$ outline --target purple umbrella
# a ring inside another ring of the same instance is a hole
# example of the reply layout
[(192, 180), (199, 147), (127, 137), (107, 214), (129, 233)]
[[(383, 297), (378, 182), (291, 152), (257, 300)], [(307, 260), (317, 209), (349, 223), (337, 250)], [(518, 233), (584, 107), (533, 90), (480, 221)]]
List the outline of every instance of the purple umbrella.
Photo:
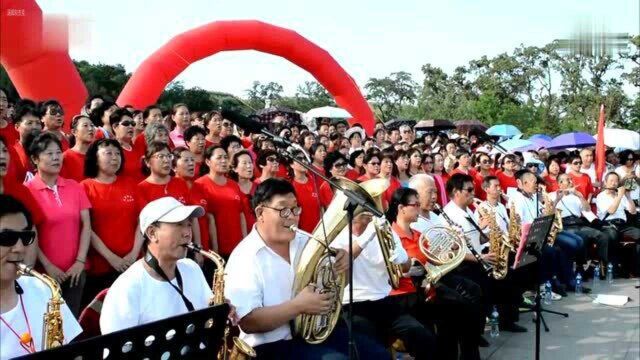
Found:
[(551, 147), (551, 141), (548, 141), (542, 138), (529, 138), (528, 141), (531, 141), (533, 144), (524, 147), (518, 148), (513, 150), (516, 151), (520, 151), (522, 152), (535, 150), (536, 151), (540, 150), (542, 148), (549, 148), (550, 145)]
[(531, 136), (530, 136), (528, 140), (536, 142), (535, 141), (536, 139), (540, 139), (545, 140), (549, 142), (552, 141), (552, 137), (548, 135), (544, 134), (535, 134)]
[(582, 132), (572, 132), (557, 136), (552, 140), (547, 148), (550, 149), (578, 148), (593, 146), (596, 144), (595, 139), (589, 134)]

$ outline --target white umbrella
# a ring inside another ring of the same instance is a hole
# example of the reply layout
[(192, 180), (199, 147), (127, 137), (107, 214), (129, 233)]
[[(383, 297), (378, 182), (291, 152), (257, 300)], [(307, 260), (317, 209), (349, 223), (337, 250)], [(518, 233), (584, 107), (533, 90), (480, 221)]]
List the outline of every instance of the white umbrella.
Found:
[[(620, 148), (634, 150), (640, 150), (640, 133), (630, 130), (626, 129), (608, 128), (604, 128), (604, 142), (606, 146), (614, 148)], [(593, 136), (597, 141), (597, 134)]]
[(349, 112), (341, 108), (334, 107), (328, 106), (316, 108), (309, 110), (306, 114), (306, 118), (331, 118), (345, 119), (353, 117), (349, 113)]

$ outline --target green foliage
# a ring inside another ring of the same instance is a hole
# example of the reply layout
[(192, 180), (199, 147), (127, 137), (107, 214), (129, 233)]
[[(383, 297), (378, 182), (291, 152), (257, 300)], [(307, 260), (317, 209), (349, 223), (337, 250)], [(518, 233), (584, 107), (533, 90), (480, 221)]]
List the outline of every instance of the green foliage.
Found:
[(368, 99), (372, 101), (377, 114), (383, 122), (387, 121), (397, 116), (404, 105), (413, 104), (417, 97), (418, 84), (412, 79), (411, 74), (404, 72), (395, 72), (386, 77), (378, 79), (373, 77), (366, 83), (365, 88), (368, 94)]
[(90, 95), (99, 94), (115, 100), (131, 76), (131, 74), (127, 73), (123, 65), (91, 64), (84, 60), (82, 61), (73, 61)]

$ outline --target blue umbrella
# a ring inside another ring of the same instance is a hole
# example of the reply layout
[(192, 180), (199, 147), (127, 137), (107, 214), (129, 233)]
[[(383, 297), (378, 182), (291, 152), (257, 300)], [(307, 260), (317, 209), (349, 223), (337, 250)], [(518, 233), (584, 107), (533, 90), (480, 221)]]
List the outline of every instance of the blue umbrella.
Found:
[(495, 125), (490, 128), (486, 131), (486, 134), (491, 136), (512, 137), (521, 134), (521, 131), (516, 127), (512, 125), (508, 124), (498, 124), (500, 125)]
[(515, 149), (521, 148), (532, 145), (533, 144), (531, 141), (522, 139), (510, 139), (497, 144), (506, 150), (507, 151), (512, 151)]
[(552, 137), (548, 135), (544, 134), (535, 134), (531, 136), (530, 135), (529, 140), (533, 141), (537, 139), (539, 139), (544, 140), (549, 142), (552, 141)]
[(582, 132), (572, 132), (564, 134), (558, 136), (553, 139), (550, 144), (547, 148), (550, 149), (578, 148), (582, 148), (596, 145), (596, 141), (590, 134)]

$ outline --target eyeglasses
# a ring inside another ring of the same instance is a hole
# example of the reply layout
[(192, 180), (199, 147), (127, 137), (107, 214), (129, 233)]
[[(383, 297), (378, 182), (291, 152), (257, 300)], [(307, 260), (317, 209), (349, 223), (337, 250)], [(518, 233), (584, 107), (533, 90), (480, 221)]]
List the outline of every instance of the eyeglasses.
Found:
[(55, 116), (60, 115), (64, 115), (64, 111), (60, 108), (50, 108), (49, 113), (49, 115)]
[(464, 188), (461, 190), (466, 191), (470, 193), (474, 191), (474, 187), (467, 187), (469, 188)]
[(225, 127), (230, 127), (233, 125), (229, 122), (222, 122), (222, 126)]
[(380, 162), (369, 162), (368, 164), (372, 166), (380, 166)]
[(267, 163), (268, 162), (273, 162), (271, 163), (277, 162), (278, 162), (278, 161), (277, 157), (273, 156), (270, 156), (266, 158)]
[(230, 150), (231, 149), (235, 149), (233, 150), (241, 148), (241, 145), (237, 143), (233, 143), (229, 145)]
[(0, 233), (0, 246), (7, 247), (12, 247), (21, 239), (23, 246), (29, 246), (34, 242), (35, 238), (35, 231), (29, 230), (18, 231), (10, 230), (5, 230)]
[(344, 168), (346, 165), (346, 163), (342, 162), (340, 163), (335, 163), (334, 166), (336, 168)]
[(278, 209), (278, 208), (271, 207), (264, 205), (263, 206), (263, 207), (274, 210), (279, 212), (280, 217), (285, 219), (291, 216), (291, 215), (295, 216), (299, 216), (302, 212), (302, 208), (300, 207), (288, 208), (287, 207)]
[(172, 154), (155, 154), (152, 156), (160, 160), (166, 160), (171, 161), (174, 159), (174, 155)]
[(126, 126), (135, 126), (135, 122), (133, 121), (123, 121), (119, 123), (121, 124), (119, 125)]

